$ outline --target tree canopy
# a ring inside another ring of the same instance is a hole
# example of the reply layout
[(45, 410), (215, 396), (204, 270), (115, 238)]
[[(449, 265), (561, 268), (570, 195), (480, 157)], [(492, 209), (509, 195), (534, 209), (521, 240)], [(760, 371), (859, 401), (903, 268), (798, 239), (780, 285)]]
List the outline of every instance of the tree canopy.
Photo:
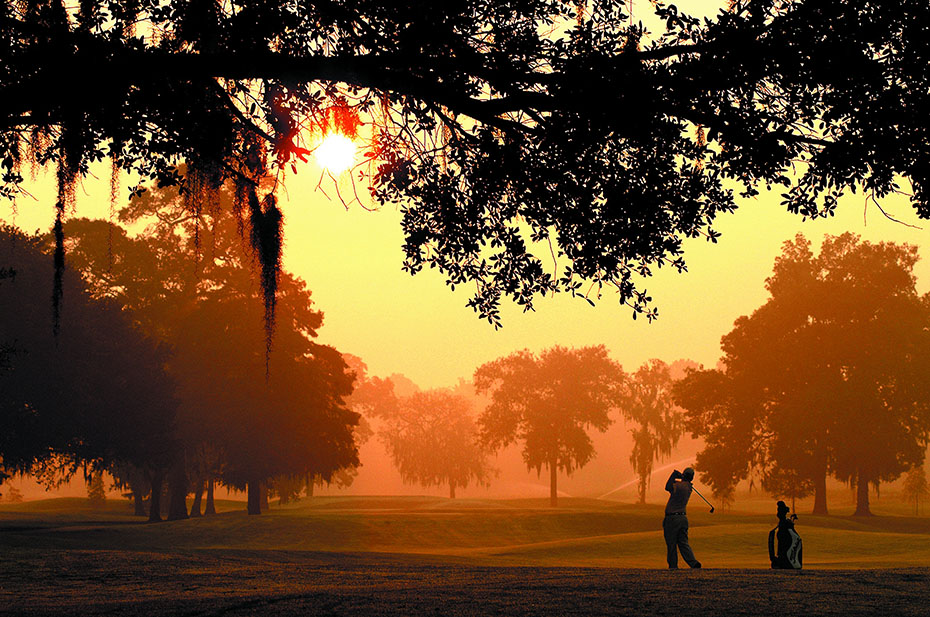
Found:
[(165, 466), (180, 448), (175, 436), (178, 402), (165, 368), (168, 355), (165, 347), (136, 328), (115, 303), (92, 299), (83, 289), (80, 278), (73, 271), (66, 271), (61, 284), (70, 302), (61, 316), (63, 329), (58, 336), (53, 335), (52, 314), (48, 301), (52, 291), (52, 265), (37, 238), (28, 237), (5, 226), (0, 231), (0, 249), (8, 261), (10, 276), (0, 280), (0, 345), (5, 351), (0, 373), (0, 470), (26, 472), (37, 464), (45, 464), (49, 482), (56, 482), (60, 471), (67, 477), (77, 469), (99, 470), (118, 461), (149, 469)]
[(228, 215), (232, 200), (225, 190), (218, 195), (217, 210), (189, 218), (176, 191), (154, 190), (118, 213), (124, 221), (149, 224), (137, 238), (130, 237), (122, 228), (103, 221), (73, 220), (64, 225), (73, 261), (97, 296), (116, 299), (136, 316), (141, 326), (172, 347), (168, 370), (176, 385), (180, 405), (177, 434), (188, 450), (188, 467), (194, 467), (206, 444), (213, 463), (205, 471), (232, 487), (249, 491), (249, 512), (258, 513), (261, 485), (277, 475), (330, 478), (340, 469), (359, 465), (353, 431), (360, 416), (346, 407), (354, 379), (340, 353), (334, 348), (313, 342), (324, 316), (315, 308), (304, 282), (285, 271), (280, 272), (276, 299), (278, 328), (272, 349), (267, 349), (268, 333), (262, 330), (262, 302), (250, 269), (250, 255), (237, 231), (236, 217)]
[(571, 349), (557, 346), (536, 354), (524, 350), (482, 365), (474, 373), (474, 386), (477, 393), (489, 395), (491, 400), (479, 417), (481, 441), (495, 450), (516, 441), (523, 442), (523, 459), (528, 468), (539, 472), (546, 466), (550, 473), (550, 503), (557, 506), (557, 475), (559, 470), (569, 474), (588, 463), (595, 453), (588, 431), (593, 428), (604, 432), (612, 422), (609, 412), (617, 406), (625, 376), (620, 366), (608, 357), (605, 346)]
[[(715, 217), (736, 207), (735, 189), (749, 196), (770, 185), (783, 189), (786, 209), (810, 217), (829, 216), (843, 193), (861, 188), (875, 200), (909, 183), (917, 214), (930, 217), (930, 136), (928, 130), (929, 5), (924, 1), (828, 0), (730, 0), (712, 19), (696, 19), (663, 2), (652, 3), (663, 28), (652, 34), (628, 15), (625, 2), (536, 0), (502, 3), (487, 0), (310, 2), (183, 0), (85, 0), (70, 6), (59, 0), (5, 0), (0, 6), (0, 149), (3, 194), (14, 197), (22, 186), (22, 163), (56, 166), (59, 181), (58, 220), (73, 199), (75, 180), (105, 158), (144, 182), (181, 185), (192, 213), (202, 209), (223, 180), (232, 181), (262, 268), (267, 312), (272, 313), (281, 246), (281, 217), (274, 192), (285, 174), (297, 172), (322, 133), (337, 131), (364, 143), (364, 162), (354, 170), (376, 203), (399, 203), (404, 213), (405, 269), (440, 268), (450, 284), (477, 283), (471, 307), (496, 324), (502, 295), (530, 308), (536, 296), (558, 290), (593, 297), (610, 288), (637, 312), (656, 313), (638, 278), (661, 264), (684, 270), (682, 239), (690, 237), (716, 238)], [(59, 261), (62, 265), (63, 237), (58, 230)]]
[(400, 398), (397, 412), (389, 418), (381, 436), (394, 463), (405, 482), (429, 486), (449, 485), (449, 498), (456, 498), (456, 488), (467, 488), (471, 482), (487, 485), (492, 474), (488, 452), (479, 442), (478, 430), (469, 399), (450, 390), (431, 390)]
[(693, 431), (704, 437), (707, 448), (698, 455), (698, 464), (724, 492), (753, 470), (762, 472), (763, 485), (780, 496), (796, 497), (814, 489), (816, 513), (826, 513), (825, 480), (828, 474), (857, 485), (857, 514), (869, 514), (868, 485), (893, 480), (913, 465), (922, 462), (930, 431), (930, 408), (926, 377), (930, 368), (930, 302), (916, 293), (913, 268), (918, 258), (914, 246), (863, 242), (848, 233), (826, 239), (817, 256), (803, 236), (786, 243), (766, 284), (771, 298), (751, 315), (738, 318), (732, 331), (723, 337), (722, 370), (694, 372), (677, 387), (679, 402), (688, 410)]

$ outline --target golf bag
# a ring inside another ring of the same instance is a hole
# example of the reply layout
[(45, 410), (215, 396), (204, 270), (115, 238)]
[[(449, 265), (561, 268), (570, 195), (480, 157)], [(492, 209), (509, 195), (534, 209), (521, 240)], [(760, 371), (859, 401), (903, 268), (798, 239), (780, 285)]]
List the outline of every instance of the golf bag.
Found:
[(778, 528), (777, 526), (770, 531), (768, 538), (768, 547), (770, 559), (773, 568), (778, 569), (802, 569), (802, 543), (800, 535), (792, 528), (785, 529), (789, 536), (789, 540), (786, 547), (778, 547), (785, 549), (782, 554), (776, 555), (776, 543)]

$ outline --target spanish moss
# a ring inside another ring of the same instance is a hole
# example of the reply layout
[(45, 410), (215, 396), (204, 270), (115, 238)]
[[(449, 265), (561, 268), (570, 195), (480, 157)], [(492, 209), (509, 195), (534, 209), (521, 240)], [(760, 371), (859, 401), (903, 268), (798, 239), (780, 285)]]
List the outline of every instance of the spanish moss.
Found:
[(249, 194), (252, 251), (258, 258), (261, 271), (261, 283), (264, 300), (264, 316), (266, 343), (266, 378), (268, 374), (270, 356), (275, 325), (275, 316), (277, 285), (281, 264), (283, 217), (277, 206), (276, 199), (272, 192), (267, 194), (260, 204), (256, 191), (252, 189)]
[(53, 229), (55, 247), (53, 260), (54, 266), (53, 292), (52, 297), (53, 323), (53, 334), (57, 340), (60, 329), (60, 323), (64, 269), (65, 267), (64, 244), (63, 221), (63, 203), (59, 201), (56, 207), (56, 220)]
[(72, 164), (73, 156), (63, 147), (58, 163), (57, 178), (58, 194), (56, 204), (56, 219), (53, 230), (55, 241), (55, 247), (53, 260), (54, 269), (52, 303), (53, 313), (53, 332), (56, 338), (60, 330), (60, 321), (63, 292), (62, 285), (65, 266), (65, 257), (63, 223), (66, 208), (73, 209), (75, 200), (75, 188), (77, 175), (76, 166)]

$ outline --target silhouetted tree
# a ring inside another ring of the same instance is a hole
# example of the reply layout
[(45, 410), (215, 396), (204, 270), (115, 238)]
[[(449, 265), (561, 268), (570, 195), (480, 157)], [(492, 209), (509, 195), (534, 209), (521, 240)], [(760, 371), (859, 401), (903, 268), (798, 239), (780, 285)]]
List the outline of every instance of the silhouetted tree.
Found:
[(710, 452), (728, 453), (733, 479), (744, 477), (753, 466), (771, 474), (796, 476), (796, 491), (803, 491), (806, 482), (813, 483), (816, 513), (826, 514), (826, 478), (829, 473), (857, 485), (857, 515), (869, 514), (868, 484), (895, 479), (911, 465), (921, 461), (930, 426), (930, 400), (925, 377), (930, 369), (930, 302), (916, 293), (913, 268), (918, 258), (914, 246), (861, 242), (854, 234), (827, 238), (816, 258), (802, 235), (786, 244), (766, 285), (771, 298), (750, 316), (737, 319), (734, 329), (723, 338), (723, 370), (694, 374), (681, 385), (679, 402), (689, 410), (694, 430), (704, 437)]
[(138, 467), (122, 462), (118, 462), (109, 466), (107, 470), (113, 479), (115, 488), (122, 490), (129, 489), (128, 497), (132, 500), (135, 516), (146, 516), (144, 501), (151, 490), (146, 473)]
[(471, 482), (487, 485), (492, 474), (487, 451), (479, 442), (479, 435), (469, 400), (448, 390), (432, 390), (416, 393), (400, 399), (398, 413), (388, 420), (386, 427), (380, 434), (396, 467), (405, 483), (416, 483), (426, 487), (448, 485), (450, 498), (455, 498), (457, 488), (467, 488)]
[(704, 437), (705, 447), (697, 454), (695, 468), (701, 471), (701, 479), (710, 485), (716, 498), (725, 501), (732, 501), (735, 488), (739, 481), (748, 477), (755, 450), (754, 445), (759, 439), (756, 428), (756, 411), (725, 373), (715, 370), (695, 370), (673, 386), (676, 403), (686, 410), (686, 423), (693, 437)]
[(637, 425), (630, 430), (633, 436), (633, 449), (630, 455), (630, 462), (639, 479), (638, 484), (639, 503), (645, 503), (646, 491), (655, 462), (669, 455), (684, 432), (683, 411), (674, 404), (672, 392), (673, 381), (670, 367), (660, 360), (654, 359), (644, 364), (628, 378), (625, 392), (618, 404), (625, 418)]
[(267, 379), (254, 379), (265, 372), (264, 340), (260, 329), (254, 326), (261, 323), (260, 307), (244, 298), (220, 297), (199, 301), (197, 308), (176, 323), (178, 340), (187, 344), (176, 344), (172, 369), (180, 381), (179, 397), (192, 412), (187, 421), (203, 418), (213, 426), (208, 440), (223, 451), (222, 480), (233, 487), (248, 490), (250, 513), (259, 514), (262, 484), (278, 474), (319, 474), (328, 478), (339, 468), (358, 464), (352, 430), (359, 416), (345, 407), (344, 399), (351, 393), (352, 379), (340, 354), (332, 348), (311, 342), (304, 333), (315, 333), (320, 313), (310, 312), (315, 321), (283, 325), (285, 316), (298, 320), (298, 314), (288, 314), (288, 303), (309, 300), (302, 284), (294, 282), (293, 297), (284, 296), (279, 305), (279, 326), (276, 346), (269, 359)]
[(135, 312), (142, 326), (172, 345), (173, 353), (168, 369), (177, 382), (181, 408), (177, 432), (186, 445), (187, 468), (174, 467), (172, 500), (177, 518), (188, 516), (180, 511), (188, 490), (188, 470), (195, 481), (204, 474), (249, 491), (251, 513), (260, 511), (261, 484), (280, 474), (318, 474), (329, 479), (339, 468), (358, 464), (352, 434), (358, 415), (345, 408), (344, 398), (352, 391), (351, 378), (339, 352), (311, 341), (322, 322), (322, 314), (314, 309), (305, 283), (286, 272), (280, 272), (276, 310), (278, 329), (273, 352), (268, 355), (266, 334), (261, 327), (263, 311), (250, 266), (251, 257), (238, 232), (230, 192), (220, 191), (216, 210), (191, 219), (176, 192), (157, 190), (135, 200), (118, 215), (129, 224), (149, 224), (137, 240), (102, 221), (75, 220), (67, 223), (72, 258), (99, 295), (116, 297)]
[(26, 472), (38, 464), (47, 463), (44, 477), (49, 483), (74, 474), (79, 468), (95, 472), (118, 462), (149, 469), (165, 466), (179, 450), (173, 434), (177, 402), (164, 368), (167, 357), (165, 350), (132, 326), (115, 303), (90, 299), (83, 289), (80, 278), (68, 270), (62, 277), (62, 291), (69, 299), (69, 307), (60, 314), (62, 326), (68, 326), (55, 337), (53, 333), (53, 316), (47, 301), (52, 294), (52, 266), (39, 241), (5, 227), (0, 230), (0, 250), (16, 275), (0, 281), (0, 340), (13, 349), (0, 376), (0, 455), (5, 469)]
[[(911, 181), (916, 212), (928, 217), (927, 61), (930, 45), (921, 25), (930, 21), (930, 7), (922, 0), (881, 3), (870, 0), (737, 0), (705, 22), (660, 1), (653, 6), (661, 24), (653, 36), (627, 14), (624, 2), (536, 0), (508, 4), (465, 0), (456, 3), (359, 1), (336, 4), (237, 0), (231, 3), (141, 0), (133, 3), (85, 0), (74, 10), (59, 0), (6, 1), (0, 5), (0, 99), (0, 158), (3, 195), (17, 193), (23, 160), (57, 165), (59, 222), (72, 198), (76, 179), (105, 157), (142, 180), (184, 184), (192, 214), (200, 211), (204, 189), (232, 178), (262, 267), (266, 309), (272, 314), (281, 243), (281, 214), (267, 177), (294, 171), (315, 144), (310, 135), (337, 130), (368, 143), (362, 173), (378, 203), (404, 203), (405, 268), (414, 272), (436, 265), (451, 284), (478, 282), (471, 306), (496, 324), (501, 295), (529, 307), (536, 295), (558, 290), (576, 293), (585, 281), (617, 290), (620, 301), (654, 316), (635, 276), (665, 263), (683, 270), (682, 238), (719, 235), (710, 227), (717, 214), (734, 209), (733, 179), (748, 196), (767, 186), (784, 186), (786, 209), (807, 216), (829, 216), (841, 194), (860, 185), (875, 198), (896, 190), (900, 176)], [(546, 271), (550, 248), (551, 239), (564, 271)]]
[(362, 359), (351, 354), (343, 354), (344, 359), (355, 378), (354, 388), (351, 396), (348, 401), (352, 409), (364, 417), (371, 419), (391, 419), (399, 413), (399, 403), (398, 396), (395, 392), (395, 383), (400, 380), (406, 380), (412, 389), (410, 394), (419, 389), (406, 378), (400, 375), (395, 375), (389, 378), (382, 378), (369, 375), (367, 366)]
[(557, 474), (559, 469), (568, 474), (585, 465), (595, 454), (587, 432), (591, 427), (603, 432), (610, 424), (609, 411), (615, 407), (625, 376), (620, 366), (608, 357), (606, 349), (602, 346), (573, 349), (556, 346), (537, 355), (525, 350), (480, 366), (473, 375), (476, 392), (490, 394), (491, 401), (479, 417), (481, 440), (495, 450), (516, 441), (523, 441), (523, 458), (528, 468), (541, 472), (544, 466), (550, 471), (550, 504), (557, 506)]

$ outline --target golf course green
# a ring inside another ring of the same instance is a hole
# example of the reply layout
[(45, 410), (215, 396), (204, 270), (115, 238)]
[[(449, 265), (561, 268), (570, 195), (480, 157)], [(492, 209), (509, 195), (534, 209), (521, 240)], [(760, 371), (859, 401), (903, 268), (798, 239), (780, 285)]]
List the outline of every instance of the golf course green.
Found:
[(553, 510), (542, 500), (454, 500), (432, 497), (316, 497), (248, 517), (241, 502), (220, 502), (218, 516), (149, 525), (133, 515), (127, 503), (109, 501), (104, 509), (91, 509), (86, 499), (58, 499), (0, 506), (0, 615), (403, 615), (407, 614), (648, 615), (753, 615), (757, 614), (854, 615), (926, 615), (930, 606), (930, 518), (899, 515), (802, 517), (797, 527), (804, 540), (805, 569), (801, 573), (769, 570), (766, 542), (774, 515), (736, 510), (710, 515), (706, 509), (692, 508), (690, 540), (703, 570), (665, 570), (661, 506), (566, 498)]

